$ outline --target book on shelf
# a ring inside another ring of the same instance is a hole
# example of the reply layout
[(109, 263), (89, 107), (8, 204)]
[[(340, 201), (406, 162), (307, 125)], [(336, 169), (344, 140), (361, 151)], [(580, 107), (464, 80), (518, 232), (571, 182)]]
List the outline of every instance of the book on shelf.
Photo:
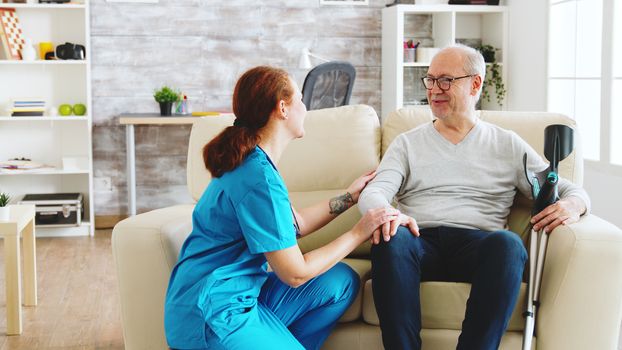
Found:
[(44, 112), (42, 111), (13, 111), (11, 114), (12, 117), (24, 117), (39, 116), (43, 116)]
[(12, 101), (11, 116), (15, 117), (36, 116), (43, 116), (45, 112), (45, 102), (43, 99), (35, 98), (23, 98), (21, 99), (16, 99)]

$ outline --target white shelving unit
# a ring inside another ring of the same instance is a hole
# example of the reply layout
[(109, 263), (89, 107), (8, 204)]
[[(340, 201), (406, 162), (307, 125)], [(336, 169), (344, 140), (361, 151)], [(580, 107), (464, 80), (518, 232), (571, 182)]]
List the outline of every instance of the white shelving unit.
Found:
[[(0, 60), (0, 160), (25, 157), (46, 167), (29, 171), (0, 171), (0, 189), (12, 195), (14, 201), (19, 201), (25, 194), (38, 193), (78, 192), (83, 194), (84, 214), (82, 225), (73, 227), (41, 227), (36, 230), (37, 236), (94, 235), (92, 148), (91, 85), (89, 2), (85, 0), (78, 4), (39, 4), (29, 0), (28, 4), (0, 4), (0, 8), (15, 8), (21, 25), (24, 38), (30, 38), (36, 49), (39, 42), (52, 42), (55, 46), (69, 42), (86, 46), (86, 60), (27, 61), (11, 60)], [(46, 109), (55, 108), (62, 104), (84, 104), (87, 108), (87, 116), (49, 116), (47, 111), (43, 117), (11, 117), (9, 112), (12, 99), (40, 98), (46, 101)], [(77, 168), (63, 169), (63, 160), (66, 156), (82, 160)]]
[[(403, 41), (416, 37), (417, 33), (409, 33), (409, 28), (417, 28), (424, 27), (431, 19), (433, 45), (420, 45), (439, 48), (465, 40), (476, 40), (499, 49), (496, 55), (501, 68), (504, 82), (508, 87), (506, 68), (504, 61), (507, 50), (508, 26), (508, 14), (506, 6), (469, 5), (406, 5), (402, 4), (385, 8), (382, 12), (382, 118), (386, 117), (389, 113), (404, 106), (416, 104), (412, 96), (405, 96), (406, 87), (413, 86), (407, 84), (421, 84), (418, 76), (414, 79), (405, 79), (409, 70), (428, 67), (429, 62), (404, 63), (403, 58)], [(490, 102), (483, 102), (482, 109), (501, 109), (496, 103), (493, 92)], [(424, 94), (416, 98), (425, 98)]]

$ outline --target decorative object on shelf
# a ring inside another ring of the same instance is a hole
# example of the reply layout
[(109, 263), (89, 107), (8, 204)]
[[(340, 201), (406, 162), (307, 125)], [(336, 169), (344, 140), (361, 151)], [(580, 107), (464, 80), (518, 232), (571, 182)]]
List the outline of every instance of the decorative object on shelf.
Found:
[(86, 107), (84, 104), (80, 103), (76, 104), (74, 104), (72, 110), (73, 108), (73, 111), (74, 115), (79, 116), (84, 116), (86, 113), (87, 108)]
[(4, 59), (15, 60), (21, 60), (21, 51), (25, 43), (22, 37), (22, 30), (15, 9), (9, 8), (0, 8), (0, 41), (3, 47)]
[(175, 91), (171, 88), (167, 86), (163, 86), (163, 87), (155, 91), (154, 96), (155, 101), (159, 103), (161, 116), (172, 116), (172, 109), (173, 103), (179, 101), (179, 93)]
[(73, 112), (73, 108), (71, 105), (67, 104), (62, 104), (58, 107), (58, 111), (61, 116), (70, 116)]
[(27, 61), (35, 61), (36, 59), (36, 52), (34, 48), (30, 39), (31, 38), (25, 38), (24, 41), (25, 42), (21, 51), (22, 60)]
[(54, 46), (52, 42), (40, 42), (39, 45), (39, 59), (44, 60), (48, 59), (45, 54), (52, 53), (52, 57), (53, 56), (55, 51)]
[(85, 104), (79, 103), (77, 104), (72, 105), (74, 106), (67, 104), (61, 104), (58, 108), (58, 113), (56, 113), (62, 116), (69, 116), (73, 115), (78, 116), (83, 116), (86, 114), (87, 108)]
[(178, 115), (189, 115), (190, 113), (188, 107), (188, 102), (187, 95), (180, 93), (178, 97), (178, 100), (175, 109), (175, 114)]
[(6, 161), (0, 161), (0, 168), (4, 169), (15, 170), (27, 170), (40, 168), (45, 166), (39, 163), (34, 162), (28, 158), (22, 157), (20, 158), (16, 158), (10, 159)]
[(6, 193), (4, 192), (0, 192), (0, 222), (3, 221), (8, 221), (10, 217), (10, 208), (8, 205), (10, 201), (11, 197)]
[(31, 161), (30, 159), (23, 157), (21, 158), (14, 158), (7, 161), (0, 161), (0, 174), (7, 174), (30, 173), (38, 173), (42, 171), (51, 170), (55, 167)]
[(86, 57), (86, 50), (85, 46), (77, 44), (67, 42), (64, 44), (58, 45), (55, 50), (57, 59), (70, 60), (84, 60)]
[(489, 102), (491, 97), (488, 88), (494, 86), (494, 90), (496, 95), (496, 99), (499, 106), (503, 106), (503, 102), (506, 94), (505, 86), (502, 78), (501, 68), (496, 60), (496, 53), (497, 49), (490, 45), (482, 45), (476, 49), (481, 52), (485, 62), (487, 63), (487, 73), (482, 90), (481, 99)]
[(415, 62), (415, 58), (416, 50), (420, 44), (420, 41), (417, 41), (417, 43), (414, 43), (413, 40), (407, 40), (409, 41), (404, 41), (403, 45), (404, 47), (404, 62), (406, 63), (410, 63)]

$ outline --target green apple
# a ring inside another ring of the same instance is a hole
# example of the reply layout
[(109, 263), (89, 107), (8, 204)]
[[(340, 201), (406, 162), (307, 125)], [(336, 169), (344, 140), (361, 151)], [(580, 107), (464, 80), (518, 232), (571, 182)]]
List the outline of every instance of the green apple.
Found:
[(63, 104), (58, 107), (58, 111), (60, 115), (64, 116), (68, 116), (72, 114), (72, 106), (68, 104)]
[(86, 106), (83, 104), (74, 104), (73, 107), (73, 113), (78, 116), (82, 116), (85, 115), (86, 111)]

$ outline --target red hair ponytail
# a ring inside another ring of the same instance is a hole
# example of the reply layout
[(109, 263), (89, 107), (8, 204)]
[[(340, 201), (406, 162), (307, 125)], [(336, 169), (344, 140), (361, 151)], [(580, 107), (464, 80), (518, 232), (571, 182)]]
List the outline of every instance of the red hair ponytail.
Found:
[(234, 169), (241, 164), (246, 157), (260, 141), (258, 131), (268, 124), (270, 116), (277, 106), (278, 102), (283, 100), (289, 103), (294, 93), (287, 72), (281, 69), (267, 66), (259, 66), (249, 70), (240, 77), (235, 86), (232, 105), (236, 120), (233, 126), (228, 127), (203, 147), (203, 158), (206, 167), (214, 177), (220, 177), (225, 173)]

